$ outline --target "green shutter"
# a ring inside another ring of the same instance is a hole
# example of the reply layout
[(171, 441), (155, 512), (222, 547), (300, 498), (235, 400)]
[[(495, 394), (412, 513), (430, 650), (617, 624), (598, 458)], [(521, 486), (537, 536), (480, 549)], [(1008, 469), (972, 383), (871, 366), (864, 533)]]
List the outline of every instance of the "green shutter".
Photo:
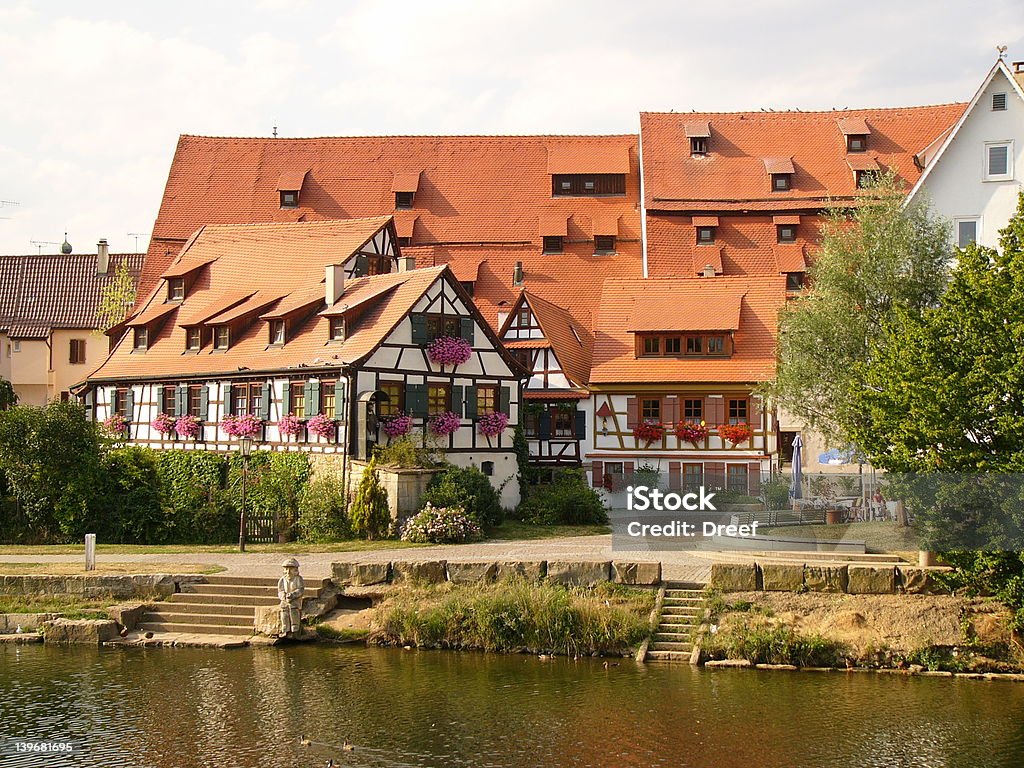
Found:
[(471, 419), (477, 418), (478, 414), (478, 400), (477, 386), (470, 386), (466, 388), (465, 403), (465, 417)]
[(269, 420), (270, 416), (270, 405), (272, 389), (272, 385), (269, 381), (261, 385), (259, 398), (260, 397), (257, 415), (261, 420)]
[(575, 413), (575, 437), (578, 439), (586, 439), (586, 413), (582, 410), (577, 410)]
[(368, 257), (364, 255), (357, 255), (355, 261), (355, 268), (354, 277), (359, 277), (366, 276), (369, 271)]
[(320, 413), (321, 407), (321, 382), (317, 380), (308, 383), (309, 390), (307, 395), (306, 406), (306, 410), (307, 416), (312, 416)]
[(504, 414), (508, 415), (510, 411), (510, 387), (499, 387), (499, 395), (498, 410)]
[(199, 419), (203, 421), (207, 421), (209, 414), (209, 387), (205, 384), (201, 386), (200, 393), (200, 410)]
[(430, 341), (428, 333), (426, 316), (420, 313), (410, 314), (410, 319), (412, 327), (412, 343), (421, 345), (426, 344)]
[(279, 418), (288, 415), (291, 411), (291, 383), (286, 381), (283, 387), (281, 401), (281, 408)]
[(174, 415), (178, 417), (186, 415), (188, 412), (188, 387), (185, 385), (177, 385), (175, 393), (175, 411)]
[(461, 417), (465, 416), (465, 410), (464, 387), (460, 385), (451, 387), (451, 411), (460, 416)]
[(134, 419), (134, 393), (132, 388), (130, 385), (126, 391), (126, 396), (125, 396), (127, 420), (131, 423)]
[(303, 387), (303, 398), (305, 418), (308, 418), (315, 414), (315, 410), (312, 407), (312, 381), (306, 381)]
[(406, 384), (406, 405), (408, 413), (414, 417), (423, 418), (428, 417), (427, 385), (423, 384)]
[(346, 383), (344, 379), (340, 379), (334, 384), (335, 400), (335, 419), (342, 421), (347, 421), (348, 412), (345, 401)]
[(233, 414), (233, 384), (226, 384), (223, 388), (223, 403), (222, 413), (224, 416)]
[(470, 345), (474, 345), (474, 335), (475, 323), (472, 317), (460, 317), (461, 331), (461, 338), (468, 342)]
[(539, 438), (542, 440), (546, 440), (550, 439), (551, 433), (551, 415), (549, 411), (545, 410), (539, 414)]

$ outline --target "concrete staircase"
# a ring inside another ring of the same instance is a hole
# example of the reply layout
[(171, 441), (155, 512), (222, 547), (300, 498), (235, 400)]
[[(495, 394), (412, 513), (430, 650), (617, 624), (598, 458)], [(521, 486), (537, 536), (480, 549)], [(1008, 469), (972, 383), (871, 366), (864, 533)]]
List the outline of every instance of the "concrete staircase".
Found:
[(669, 582), (666, 587), (658, 626), (650, 641), (645, 658), (646, 661), (674, 661), (689, 662), (693, 648), (694, 637), (703, 620), (703, 586)]
[[(163, 602), (156, 604), (156, 609), (144, 615), (137, 629), (142, 632), (167, 633), (181, 633), (246, 637), (253, 635), (256, 606), (278, 606), (277, 579), (267, 578), (209, 575), (205, 584), (182, 584), (183, 591), (170, 596)], [(317, 580), (307, 579), (304, 598), (319, 598), (330, 583), (329, 579)]]

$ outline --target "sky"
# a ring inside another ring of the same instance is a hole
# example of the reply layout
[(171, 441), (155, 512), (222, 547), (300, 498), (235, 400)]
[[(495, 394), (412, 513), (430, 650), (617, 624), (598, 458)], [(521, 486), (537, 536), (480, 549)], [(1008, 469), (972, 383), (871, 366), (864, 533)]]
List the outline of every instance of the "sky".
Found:
[(795, 0), (732, 3), (572, 0), (370, 2), (287, 0), (140, 2), (0, 2), (0, 254), (36, 253), (32, 240), (59, 244), (66, 234), (76, 252), (93, 252), (98, 238), (107, 237), (113, 252), (145, 250), (179, 134), (267, 136), (276, 124), (280, 136), (423, 134), (636, 133), (640, 111), (728, 111), (801, 108), (805, 110), (946, 103), (969, 100), (996, 58), (996, 45), (1006, 45), (1008, 61), (1024, 60), (1024, 5), (1018, 0), (986, 0), (984, 12), (965, 0), (860, 0), (848, 3)]

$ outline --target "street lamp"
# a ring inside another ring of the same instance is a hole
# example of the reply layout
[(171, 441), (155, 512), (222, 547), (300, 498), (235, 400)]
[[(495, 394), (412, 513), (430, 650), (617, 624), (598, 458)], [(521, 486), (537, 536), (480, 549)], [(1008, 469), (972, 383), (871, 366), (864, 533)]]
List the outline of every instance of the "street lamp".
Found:
[(239, 541), (239, 548), (240, 552), (245, 552), (246, 536), (246, 500), (247, 480), (248, 460), (251, 452), (253, 440), (251, 436), (242, 436), (240, 439), (240, 451), (242, 458), (242, 487), (240, 520)]

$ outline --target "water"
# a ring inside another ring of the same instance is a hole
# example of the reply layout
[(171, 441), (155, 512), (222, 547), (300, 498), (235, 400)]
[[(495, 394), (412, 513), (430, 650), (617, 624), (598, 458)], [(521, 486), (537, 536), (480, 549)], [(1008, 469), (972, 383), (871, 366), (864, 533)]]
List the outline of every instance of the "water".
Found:
[[(227, 651), (192, 649), (90, 649), (0, 645), (0, 739), (73, 740), (78, 751), (70, 758), (13, 753), (6, 742), (0, 749), (0, 766), (199, 767), (321, 768), (328, 759), (351, 766), (616, 766), (714, 766), (720, 768), (831, 766), (846, 768), (981, 768), (1024, 765), (1024, 684), (864, 674), (765, 672), (637, 665), (624, 659), (605, 669), (602, 659), (563, 660), (325, 646)], [(346, 738), (356, 746), (351, 753), (339, 749)], [(302, 734), (314, 743), (302, 747)]]

